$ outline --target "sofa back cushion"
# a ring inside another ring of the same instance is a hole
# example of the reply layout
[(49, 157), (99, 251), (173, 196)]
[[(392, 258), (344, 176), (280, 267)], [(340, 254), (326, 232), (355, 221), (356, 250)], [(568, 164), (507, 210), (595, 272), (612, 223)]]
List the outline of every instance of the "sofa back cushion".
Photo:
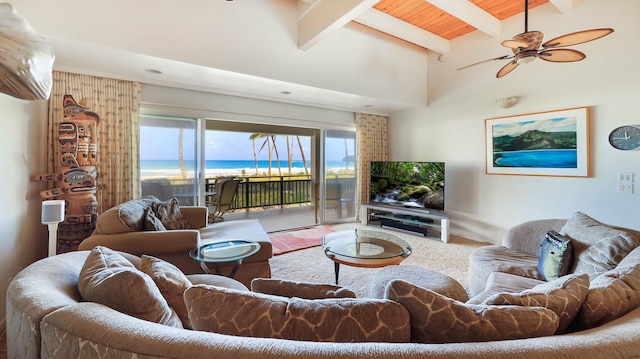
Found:
[(158, 198), (151, 196), (147, 196), (131, 200), (109, 209), (100, 215), (96, 224), (96, 234), (116, 234), (134, 231), (140, 231), (144, 230), (144, 220), (145, 210), (155, 203), (159, 202)]
[(304, 299), (349, 298), (355, 298), (356, 294), (351, 290), (340, 286), (327, 284), (299, 282), (267, 278), (254, 278), (251, 283), (251, 290), (257, 293), (288, 297), (296, 297)]
[(425, 288), (419, 287), (402, 280), (392, 280), (386, 287), (385, 296), (403, 305), (410, 313), (412, 341), (424, 343), (444, 343), (479, 342), (525, 338), (554, 335), (560, 321), (557, 314), (547, 308), (537, 307), (474, 305), (468, 305)]
[(571, 273), (586, 273), (593, 279), (599, 275), (615, 268), (626, 255), (640, 245), (639, 239), (629, 232), (608, 226), (596, 220), (581, 212), (576, 212), (561, 229), (560, 233), (570, 238), (574, 248), (574, 263)]
[(105, 247), (97, 246), (89, 254), (80, 272), (78, 280), (78, 290), (84, 300), (102, 304), (120, 312), (145, 320), (180, 328), (184, 328), (177, 314), (170, 307), (151, 278), (139, 270), (130, 262), (118, 253)]
[(572, 324), (572, 330), (581, 330), (599, 326), (622, 316), (634, 309), (640, 306), (640, 263), (630, 266), (620, 266), (597, 277), (591, 282), (590, 287), (585, 300), (575, 320)]
[(576, 316), (584, 301), (589, 288), (589, 278), (587, 274), (572, 274), (560, 278), (553, 281), (540, 284), (531, 289), (525, 290), (519, 293), (501, 293), (490, 297), (482, 304), (491, 305), (517, 305), (531, 307), (543, 307), (554, 311), (559, 317), (559, 324), (556, 334), (564, 333)]
[(237, 336), (272, 338), (322, 342), (408, 342), (410, 337), (409, 315), (406, 309), (399, 304), (388, 300), (378, 299), (355, 299), (351, 298), (311, 300), (281, 297), (204, 285), (194, 285), (186, 290), (184, 297), (193, 329)]
[(191, 281), (187, 278), (181, 270), (174, 265), (161, 259), (152, 256), (142, 255), (141, 259), (140, 270), (151, 277), (170, 307), (177, 313), (185, 328), (191, 328), (186, 307), (184, 303), (183, 295), (185, 290), (192, 285)]

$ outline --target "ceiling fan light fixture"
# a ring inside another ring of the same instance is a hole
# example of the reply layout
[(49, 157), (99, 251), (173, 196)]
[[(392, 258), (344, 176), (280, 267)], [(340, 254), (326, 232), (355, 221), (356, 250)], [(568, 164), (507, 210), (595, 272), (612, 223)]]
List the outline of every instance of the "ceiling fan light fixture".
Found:
[(517, 97), (510, 97), (506, 98), (502, 98), (497, 100), (496, 102), (497, 106), (504, 109), (512, 107), (517, 103), (519, 98)]
[(515, 61), (519, 64), (522, 65), (530, 63), (536, 59), (538, 57), (534, 54), (530, 54), (532, 55), (526, 55), (519, 58)]

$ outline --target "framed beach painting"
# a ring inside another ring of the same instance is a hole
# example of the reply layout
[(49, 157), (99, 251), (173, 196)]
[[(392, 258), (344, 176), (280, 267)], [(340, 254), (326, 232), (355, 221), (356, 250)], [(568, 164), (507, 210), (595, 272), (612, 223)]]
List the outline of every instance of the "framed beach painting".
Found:
[(582, 107), (561, 110), (489, 119), (485, 119), (486, 149), (486, 174), (523, 175), (589, 177), (589, 107)]

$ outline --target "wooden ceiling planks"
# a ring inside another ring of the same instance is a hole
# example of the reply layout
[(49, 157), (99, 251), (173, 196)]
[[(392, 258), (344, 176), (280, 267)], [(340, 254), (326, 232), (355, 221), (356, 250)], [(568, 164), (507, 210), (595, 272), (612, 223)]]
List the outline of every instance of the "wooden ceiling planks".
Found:
[[(373, 7), (376, 9), (441, 37), (445, 39), (450, 40), (476, 30), (474, 27), (455, 17), (428, 2), (424, 0), (381, 0)], [(474, 4), (498, 19), (503, 20), (507, 18), (524, 12), (524, 0), (519, 1), (515, 0), (469, 0)], [(549, 0), (529, 0), (529, 8), (531, 9), (549, 2)]]

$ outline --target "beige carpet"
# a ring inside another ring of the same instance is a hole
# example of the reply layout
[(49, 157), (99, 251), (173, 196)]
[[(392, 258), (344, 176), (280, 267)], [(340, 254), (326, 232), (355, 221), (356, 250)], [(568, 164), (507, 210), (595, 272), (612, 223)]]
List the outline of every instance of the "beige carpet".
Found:
[[(443, 243), (438, 240), (407, 234), (400, 232), (368, 226), (369, 230), (374, 229), (396, 234), (408, 242), (412, 248), (412, 254), (400, 265), (421, 265), (442, 272), (457, 280), (468, 290), (468, 259), (472, 250), (487, 244), (453, 236), (450, 239), (449, 243)], [(314, 247), (280, 255), (271, 259), (272, 277), (278, 279), (331, 284), (335, 283), (334, 268), (334, 263), (325, 256), (321, 247)], [(360, 297), (368, 297), (371, 280), (379, 268), (360, 268), (342, 265), (340, 267), (339, 285), (352, 289)], [(358, 224), (345, 224), (331, 225), (336, 231), (357, 228), (366, 228)]]

